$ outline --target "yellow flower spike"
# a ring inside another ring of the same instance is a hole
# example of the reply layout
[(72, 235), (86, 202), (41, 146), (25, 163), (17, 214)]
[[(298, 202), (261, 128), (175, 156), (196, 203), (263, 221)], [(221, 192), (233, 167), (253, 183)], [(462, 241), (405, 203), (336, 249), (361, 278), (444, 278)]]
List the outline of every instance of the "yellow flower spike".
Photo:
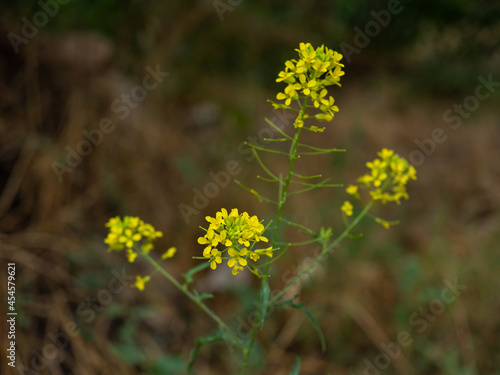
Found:
[(152, 278), (149, 276), (147, 276), (143, 278), (140, 276), (136, 276), (136, 280), (134, 284), (133, 283), (133, 287), (135, 287), (141, 291), (143, 291), (145, 288), (145, 284)]
[[(217, 265), (222, 262), (222, 254), (227, 251), (228, 258), (228, 266), (233, 268), (233, 274), (237, 274), (243, 267), (248, 265), (248, 259), (255, 261), (259, 259), (259, 255), (246, 249), (254, 243), (261, 241), (268, 242), (267, 238), (263, 236), (264, 226), (259, 220), (257, 216), (251, 216), (246, 212), (239, 213), (237, 208), (233, 208), (229, 214), (223, 209), (216, 213), (216, 217), (220, 218), (221, 222), (219, 228), (212, 228), (207, 231), (204, 237), (198, 238), (198, 243), (203, 245), (208, 244), (203, 251), (203, 257), (207, 259), (212, 269), (216, 269)], [(220, 251), (216, 247), (220, 245), (226, 247)]]
[[(414, 167), (408, 163), (405, 159), (394, 153), (395, 151), (384, 148), (377, 154), (380, 158), (366, 163), (367, 168), (371, 171), (357, 179), (357, 182), (363, 185), (371, 191), (369, 193), (373, 200), (377, 200), (384, 204), (388, 202), (395, 202), (400, 205), (401, 198), (408, 199), (408, 195), (406, 189), (406, 185), (409, 180), (416, 180), (416, 171)], [(359, 199), (359, 194), (356, 185), (350, 185), (346, 191)]]
[(342, 206), (341, 209), (347, 216), (352, 216), (353, 214), (353, 207), (351, 203), (349, 201), (345, 201)]
[(126, 256), (131, 263), (135, 261), (137, 254), (133, 250), (133, 248), (140, 248), (147, 253), (154, 248), (152, 243), (155, 239), (162, 236), (162, 232), (158, 231), (151, 225), (145, 223), (137, 217), (126, 216), (121, 219), (119, 216), (112, 218), (104, 225), (109, 228), (109, 232), (104, 242), (109, 246), (108, 251), (120, 251), (127, 248)]
[(162, 254), (161, 259), (163, 260), (168, 259), (173, 257), (177, 251), (178, 250), (174, 247), (170, 247), (166, 252)]
[[(327, 99), (328, 91), (325, 87), (333, 85), (340, 85), (339, 81), (344, 72), (341, 70), (344, 65), (340, 63), (342, 55), (323, 46), (314, 49), (310, 43), (300, 43), (297, 51), (299, 56), (299, 60), (290, 60), (285, 62), (285, 70), (280, 72), (276, 81), (288, 83), (283, 92), (277, 94), (276, 99), (285, 101), (284, 106), (271, 101), (274, 108), (280, 108), (291, 109), (290, 105), (292, 101), (298, 100), (302, 105), (302, 99), (310, 96), (314, 107), (321, 111), (312, 117), (320, 121), (331, 121), (335, 114), (339, 110), (331, 96)], [(304, 121), (307, 117), (303, 116), (294, 122), (295, 128), (299, 128), (304, 127)], [(317, 127), (306, 127), (306, 129), (316, 132), (322, 131)]]

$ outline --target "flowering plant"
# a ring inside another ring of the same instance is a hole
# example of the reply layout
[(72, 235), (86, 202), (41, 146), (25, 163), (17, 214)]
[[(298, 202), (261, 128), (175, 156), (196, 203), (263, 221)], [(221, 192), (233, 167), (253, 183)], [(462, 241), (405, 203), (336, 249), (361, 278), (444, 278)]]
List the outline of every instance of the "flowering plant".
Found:
[[(267, 238), (261, 235), (265, 227), (259, 221), (257, 216), (250, 217), (246, 211), (240, 215), (235, 207), (228, 215), (227, 210), (223, 208), (220, 212), (217, 212), (215, 218), (207, 216), (206, 219), (210, 224), (205, 236), (199, 238), (197, 242), (203, 245), (207, 245), (203, 252), (203, 257), (209, 259), (211, 268), (216, 270), (217, 264), (222, 262), (223, 253), (227, 251), (229, 257), (228, 266), (233, 268), (232, 274), (237, 275), (246, 265), (252, 272), (256, 272), (255, 268), (251, 267), (247, 260), (249, 258), (253, 261), (257, 261), (263, 254), (272, 258), (272, 247), (262, 249), (252, 250), (255, 244), (260, 241), (268, 242)], [(217, 244), (222, 244), (225, 248), (222, 252), (217, 249)]]
[[(284, 299), (286, 293), (332, 251), (368, 213), (376, 202), (400, 204), (401, 198), (408, 199), (406, 186), (409, 181), (417, 179), (415, 168), (391, 150), (384, 148), (378, 154), (378, 158), (366, 164), (370, 171), (357, 179), (356, 183), (348, 186), (345, 192), (364, 208), (357, 209), (350, 200), (345, 200), (340, 208), (346, 227), (336, 238), (332, 238), (333, 229), (329, 228), (311, 229), (302, 224), (284, 219), (283, 214), (288, 199), (291, 195), (302, 194), (317, 188), (336, 188), (344, 185), (329, 183), (328, 178), (315, 183), (320, 175), (303, 176), (294, 171), (295, 161), (302, 156), (318, 155), (345, 151), (337, 148), (324, 149), (299, 142), (302, 130), (321, 132), (325, 129), (317, 127), (311, 121), (330, 122), (339, 110), (327, 87), (335, 85), (340, 86), (340, 79), (344, 74), (342, 61), (342, 55), (323, 46), (314, 49), (309, 43), (300, 43), (297, 59), (286, 61), (284, 70), (279, 73), (276, 81), (286, 83), (284, 91), (277, 94), (276, 99), (281, 102), (270, 101), (274, 107), (296, 112), (293, 129), (283, 129), (270, 121), (266, 120), (282, 137), (273, 141), (290, 143), (288, 154), (272, 148), (249, 144), (256, 160), (267, 176), (260, 179), (277, 185), (276, 197), (267, 197), (238, 181), (239, 185), (262, 201), (275, 205), (277, 209), (276, 219), (266, 225), (255, 215), (251, 216), (246, 212), (241, 213), (235, 208), (229, 212), (223, 208), (212, 217), (207, 215), (208, 228), (200, 228), (204, 233), (198, 239), (198, 243), (203, 246), (202, 256), (193, 257), (204, 262), (183, 275), (186, 281), (182, 284), (150, 255), (154, 241), (163, 234), (136, 217), (112, 218), (106, 225), (110, 230), (105, 242), (111, 251), (126, 251), (127, 259), (133, 263), (138, 255), (147, 260), (155, 269), (202, 309), (217, 323), (217, 331), (212, 335), (199, 339), (192, 353), (187, 370), (190, 371), (201, 346), (221, 339), (241, 352), (241, 374), (246, 374), (250, 366), (250, 358), (254, 350), (257, 334), (264, 326), (268, 312), (276, 307), (292, 307), (303, 311), (317, 330), (324, 348), (325, 340), (312, 314), (299, 301)], [(246, 268), (260, 279), (261, 284), (258, 303), (258, 317), (252, 326), (249, 337), (241, 337), (207, 306), (205, 300), (214, 297), (189, 288), (195, 273), (207, 268), (217, 271), (224, 260), (235, 277)], [(284, 255), (291, 246), (299, 246), (317, 243), (321, 250), (314, 259), (283, 287), (271, 293), (269, 284), (271, 264)], [(311, 240), (297, 243), (278, 241), (277, 234), (283, 224), (298, 228), (310, 235)], [(259, 151), (287, 157), (289, 166), (286, 173), (273, 172), (260, 158)], [(153, 275), (138, 276), (135, 285), (141, 291)], [(176, 249), (172, 247), (163, 253), (161, 259), (168, 259), (175, 255)], [(375, 217), (375, 221), (388, 228), (394, 223)], [(300, 361), (298, 357), (293, 373), (299, 374)], [(289, 188), (292, 184), (303, 188), (293, 191)], [(271, 236), (263, 236), (267, 230), (271, 230)]]

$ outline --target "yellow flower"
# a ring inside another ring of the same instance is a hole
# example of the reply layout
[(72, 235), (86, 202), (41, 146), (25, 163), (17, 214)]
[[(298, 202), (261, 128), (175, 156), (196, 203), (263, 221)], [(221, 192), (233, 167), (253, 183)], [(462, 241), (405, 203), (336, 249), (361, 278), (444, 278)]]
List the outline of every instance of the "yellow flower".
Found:
[[(378, 154), (379, 158), (365, 164), (371, 170), (360, 177), (356, 180), (361, 186), (370, 190), (371, 199), (380, 201), (384, 204), (388, 202), (395, 202), (399, 205), (402, 198), (408, 199), (408, 195), (406, 189), (406, 185), (409, 180), (416, 180), (416, 171), (414, 167), (408, 163), (405, 159), (394, 153), (394, 151), (384, 148)], [(359, 200), (358, 186), (352, 185), (345, 190)]]
[(297, 117), (294, 123), (294, 127), (296, 128), (300, 128), (304, 126), (304, 121), (299, 117)]
[(270, 257), (268, 258), (273, 258), (272, 247), (267, 247), (269, 248), (257, 250), (254, 252), (258, 255), (264, 255)]
[(311, 94), (311, 97), (313, 100), (314, 107), (318, 108), (321, 104), (328, 105), (329, 103), (329, 101), (324, 98), (328, 93), (329, 92), (325, 89), (323, 89), (318, 93), (317, 91), (313, 91)]
[(128, 229), (125, 229), (122, 235), (118, 238), (119, 242), (124, 244), (128, 248), (132, 248), (136, 242), (140, 241), (142, 237), (142, 235), (138, 233), (133, 233), (132, 229), (126, 228)]
[(324, 132), (325, 128), (326, 127), (319, 128), (316, 126), (312, 126), (311, 125), (310, 130), (314, 132), (318, 132), (320, 133)]
[[(290, 105), (292, 101), (300, 101), (299, 105), (302, 105), (302, 100), (311, 97), (314, 107), (322, 111), (314, 116), (318, 121), (331, 121), (336, 113), (340, 110), (334, 103), (333, 97), (327, 97), (328, 93), (327, 86), (336, 85), (340, 86), (340, 78), (344, 73), (341, 68), (345, 66), (340, 63), (342, 55), (323, 46), (314, 49), (310, 43), (300, 43), (299, 48), (297, 50), (299, 57), (298, 61), (293, 59), (285, 62), (285, 70), (278, 74), (277, 82), (285, 82), (287, 86), (284, 91), (277, 94), (276, 99), (285, 101), (284, 106), (270, 101), (275, 108), (280, 108), (291, 109)], [(303, 127), (306, 116), (297, 120), (294, 124), (296, 128)], [(306, 128), (315, 132), (318, 128)], [(302, 95), (299, 94), (300, 90)]]
[(285, 103), (287, 106), (290, 105), (292, 100), (297, 100), (299, 97), (297, 91), (298, 90), (302, 88), (302, 85), (298, 83), (293, 83), (295, 84), (290, 84), (285, 88), (284, 93), (278, 93), (276, 97), (279, 100), (285, 100)]
[(352, 204), (348, 201), (345, 201), (342, 206), (341, 209), (347, 216), (352, 216), (353, 212), (353, 208)]
[(128, 261), (131, 263), (133, 263), (135, 260), (138, 254), (133, 251), (134, 250), (130, 249), (131, 248), (127, 249), (127, 253)]
[(380, 152), (376, 153), (383, 159), (381, 160), (386, 160), (388, 159), (394, 155), (394, 151), (392, 150), (386, 149), (388, 148), (383, 148)]
[(216, 249), (213, 249), (211, 253), (210, 265), (211, 269), (216, 269), (217, 265), (218, 263), (219, 265), (222, 261), (221, 256), (222, 253)]
[(359, 197), (358, 188), (358, 186), (356, 185), (350, 185), (346, 190), (347, 193), (355, 197)]
[(162, 253), (161, 259), (165, 260), (166, 259), (172, 258), (175, 254), (177, 250), (175, 247), (170, 247), (163, 255)]
[(243, 257), (248, 254), (248, 250), (245, 248), (239, 251), (233, 248), (229, 248), (231, 249), (228, 249), (228, 255), (232, 257), (228, 262), (228, 267), (233, 267), (237, 261), (240, 265), (245, 266), (247, 265), (247, 260)]
[(378, 219), (377, 217), (376, 222), (377, 222), (381, 224), (385, 229), (389, 229), (390, 227), (390, 223), (385, 220), (381, 219)]
[(110, 229), (104, 242), (109, 246), (108, 251), (120, 251), (126, 248), (128, 260), (133, 263), (138, 254), (133, 251), (134, 248), (138, 248), (147, 253), (154, 248), (152, 242), (157, 238), (163, 236), (162, 232), (156, 230), (152, 225), (145, 223), (137, 217), (125, 216), (123, 219), (118, 216), (111, 219), (104, 225)]
[[(233, 268), (233, 274), (237, 274), (243, 267), (248, 265), (248, 258), (254, 261), (258, 260), (260, 255), (264, 254), (251, 251), (247, 248), (258, 242), (268, 242), (267, 238), (263, 236), (264, 226), (255, 215), (251, 217), (246, 211), (240, 214), (237, 209), (232, 209), (229, 215), (226, 209), (221, 209), (214, 218), (207, 216), (205, 220), (210, 224), (204, 236), (198, 238), (198, 243), (202, 245), (207, 245), (203, 251), (203, 257), (207, 259), (212, 269), (216, 269), (217, 265), (221, 263), (223, 259), (228, 259), (228, 266)], [(272, 256), (271, 248), (269, 248), (265, 254)], [(216, 248), (221, 245), (225, 248), (221, 251)], [(223, 258), (224, 253), (228, 254), (228, 258)]]
[(235, 265), (232, 270), (232, 274), (235, 275), (237, 275), (240, 271), (244, 269), (244, 268), (237, 265)]
[(147, 276), (143, 278), (140, 276), (136, 276), (136, 280), (133, 286), (134, 287), (135, 287), (141, 291), (143, 291), (145, 288), (145, 284), (152, 278), (149, 276)]

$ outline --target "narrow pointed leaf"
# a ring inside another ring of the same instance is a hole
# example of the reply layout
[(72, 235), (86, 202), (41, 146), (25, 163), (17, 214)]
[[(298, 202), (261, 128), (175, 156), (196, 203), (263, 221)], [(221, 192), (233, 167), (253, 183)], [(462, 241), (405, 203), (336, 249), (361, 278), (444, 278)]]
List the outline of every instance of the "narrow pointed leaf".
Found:
[(290, 301), (286, 301), (282, 304), (285, 306), (289, 306), (297, 309), (302, 311), (310, 321), (318, 334), (320, 340), (323, 353), (326, 349), (326, 342), (324, 336), (318, 323), (314, 317), (309, 310), (308, 310), (300, 303)]
[(184, 279), (186, 280), (186, 284), (189, 284), (193, 282), (193, 275), (209, 267), (210, 263), (208, 262), (205, 263), (202, 263), (192, 268), (187, 272), (183, 274)]
[(269, 300), (270, 290), (269, 285), (267, 279), (263, 279), (260, 294), (260, 317), (259, 326), (262, 327), (267, 313), (267, 309)]
[(190, 360), (188, 364), (188, 374), (191, 374), (192, 367), (196, 359), (197, 355), (199, 351), (204, 345), (212, 343), (216, 341), (224, 340), (224, 336), (222, 332), (218, 331), (215, 334), (199, 338), (196, 340), (195, 347), (191, 352), (190, 356)]

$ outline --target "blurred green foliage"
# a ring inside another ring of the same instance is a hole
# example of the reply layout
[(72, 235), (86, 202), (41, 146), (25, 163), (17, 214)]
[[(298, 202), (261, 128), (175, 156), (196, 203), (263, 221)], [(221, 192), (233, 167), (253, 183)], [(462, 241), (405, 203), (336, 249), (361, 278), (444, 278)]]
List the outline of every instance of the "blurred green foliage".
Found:
[[(117, 47), (115, 56), (117, 64), (125, 70), (136, 72), (137, 58), (144, 58), (161, 44), (165, 44), (165, 58), (179, 76), (176, 81), (181, 92), (195, 92), (203, 89), (207, 77), (213, 78), (217, 76), (245, 78), (265, 87), (274, 84), (274, 78), (283, 61), (289, 58), (289, 50), (306, 40), (314, 44), (324, 44), (335, 50), (342, 42), (355, 46), (356, 26), (363, 31), (369, 21), (374, 21), (374, 14), (386, 10), (389, 3), (399, 5), (401, 12), (392, 15), (388, 25), (372, 38), (361, 54), (352, 54), (352, 66), (363, 72), (375, 67), (382, 67), (394, 74), (400, 71), (413, 79), (416, 89), (446, 93), (459, 93), (472, 84), (478, 73), (469, 66), (474, 65), (490, 69), (488, 62), (500, 44), (498, 21), (500, 14), (500, 1), (451, 0), (391, 1), (384, 0), (358, 1), (347, 0), (326, 2), (316, 0), (291, 2), (279, 0), (261, 2), (243, 2), (221, 16), (221, 21), (212, 1), (185, 2), (181, 1), (94, 0), (90, 1), (73, 1), (60, 6), (59, 12), (46, 26), (47, 31), (58, 32), (90, 31), (105, 35), (114, 41)], [(41, 8), (37, 2), (24, 0), (3, 5), (5, 14), (20, 21), (21, 16), (29, 18)], [(427, 44), (425, 51), (419, 49), (419, 43)], [(172, 40), (177, 43), (173, 46), (166, 46)]]

